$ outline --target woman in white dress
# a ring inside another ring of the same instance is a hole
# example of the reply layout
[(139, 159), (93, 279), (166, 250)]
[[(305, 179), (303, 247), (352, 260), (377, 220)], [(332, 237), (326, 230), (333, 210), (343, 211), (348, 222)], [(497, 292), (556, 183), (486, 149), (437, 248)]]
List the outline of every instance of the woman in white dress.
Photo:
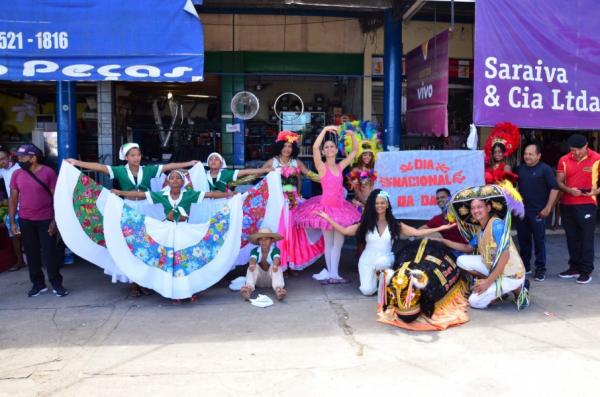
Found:
[(392, 249), (394, 242), (400, 238), (400, 234), (412, 237), (420, 237), (454, 227), (454, 224), (448, 224), (432, 229), (416, 229), (401, 222), (397, 222), (392, 213), (389, 195), (386, 191), (379, 189), (374, 189), (369, 196), (359, 223), (346, 227), (341, 226), (326, 213), (322, 211), (316, 213), (329, 222), (335, 230), (347, 236), (357, 236), (357, 243), (365, 247), (359, 259), (358, 267), (360, 280), (360, 291), (365, 295), (372, 295), (377, 292), (377, 271), (391, 268), (394, 262), (394, 256)]

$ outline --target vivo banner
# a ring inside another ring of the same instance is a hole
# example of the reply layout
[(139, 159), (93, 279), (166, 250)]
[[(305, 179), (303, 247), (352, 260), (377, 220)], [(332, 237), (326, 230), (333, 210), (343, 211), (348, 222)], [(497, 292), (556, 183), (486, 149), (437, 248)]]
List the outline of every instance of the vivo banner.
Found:
[(521, 127), (559, 129), (600, 129), (600, 9), (598, 0), (476, 0), (475, 42), (474, 123), (478, 125), (492, 125), (504, 121), (509, 121)]
[(378, 173), (378, 178), (374, 187), (383, 189), (389, 193), (395, 217), (401, 219), (429, 219), (441, 212), (435, 201), (435, 193), (438, 188), (447, 187), (453, 194), (462, 189), (468, 187), (484, 185), (484, 156), (483, 151), (449, 150), (434, 151), (430, 150), (417, 150), (415, 151), (402, 151), (382, 152), (378, 156), (375, 168)]
[(448, 31), (444, 31), (411, 51), (406, 56), (407, 94), (407, 132), (411, 134), (444, 136), (448, 136), (447, 108), (448, 100), (448, 78), (449, 64)]
[(173, 81), (182, 82), (201, 81), (203, 77), (204, 53), (204, 42), (202, 26), (191, 0), (153, 0), (137, 1), (115, 0), (26, 0), (10, 1), (0, 1), (0, 80), (27, 81), (62, 80), (88, 81), (119, 80), (138, 81)]

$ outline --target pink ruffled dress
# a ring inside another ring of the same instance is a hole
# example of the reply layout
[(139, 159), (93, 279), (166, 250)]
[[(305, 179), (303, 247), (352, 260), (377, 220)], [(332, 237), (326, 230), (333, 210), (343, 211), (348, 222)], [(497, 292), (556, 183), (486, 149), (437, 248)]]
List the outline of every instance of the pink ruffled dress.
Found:
[(285, 238), (277, 243), (277, 246), (280, 250), (280, 256), (283, 270), (290, 268), (294, 270), (301, 270), (307, 267), (320, 258), (324, 251), (324, 243), (322, 237), (313, 242), (308, 237), (306, 230), (299, 228), (293, 227), (293, 221), (298, 205), (303, 201), (296, 188), (297, 177), (301, 172), (295, 159), (291, 160), (288, 165), (281, 164), (277, 158), (273, 158), (273, 168), (280, 169), (284, 198), (285, 199), (277, 232)]
[(317, 211), (324, 211), (334, 220), (341, 225), (345, 227), (352, 225), (359, 222), (361, 216), (359, 212), (350, 202), (346, 201), (344, 197), (343, 176), (341, 167), (338, 164), (338, 175), (334, 175), (327, 166), (325, 174), (321, 179), (323, 194), (319, 196), (312, 197), (299, 205), (296, 211), (294, 221), (296, 227), (329, 230), (333, 229), (329, 222), (314, 213)]

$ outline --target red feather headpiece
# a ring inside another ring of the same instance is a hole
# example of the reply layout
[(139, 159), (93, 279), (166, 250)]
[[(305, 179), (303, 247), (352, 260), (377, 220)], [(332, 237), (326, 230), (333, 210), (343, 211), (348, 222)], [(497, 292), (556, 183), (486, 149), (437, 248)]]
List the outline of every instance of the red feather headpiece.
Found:
[(281, 131), (278, 135), (276, 141), (277, 142), (285, 142), (292, 143), (297, 142), (299, 138), (298, 134), (291, 131)]
[(500, 143), (504, 145), (506, 149), (505, 156), (508, 157), (517, 151), (520, 145), (520, 132), (517, 126), (509, 122), (504, 122), (496, 124), (486, 142), (484, 149), (486, 163), (488, 163), (492, 156), (492, 148), (496, 143)]

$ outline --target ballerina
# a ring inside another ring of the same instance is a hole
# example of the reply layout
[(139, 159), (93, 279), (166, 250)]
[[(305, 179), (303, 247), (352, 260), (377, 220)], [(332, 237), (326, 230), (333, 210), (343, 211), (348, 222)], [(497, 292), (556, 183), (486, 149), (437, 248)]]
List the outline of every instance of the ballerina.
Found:
[[(296, 227), (310, 229), (320, 229), (324, 235), (325, 249), (325, 260), (329, 279), (323, 282), (331, 284), (349, 283), (350, 282), (339, 275), (339, 263), (344, 239), (344, 235), (333, 228), (329, 222), (314, 213), (322, 210), (343, 227), (349, 226), (359, 221), (360, 213), (351, 203), (345, 200), (343, 184), (343, 170), (352, 163), (358, 152), (358, 144), (352, 130), (345, 133), (350, 136), (353, 144), (350, 153), (340, 162), (336, 163), (338, 127), (332, 126), (327, 126), (320, 132), (313, 145), (313, 159), (321, 181), (323, 194), (309, 199), (303, 203), (297, 208), (294, 220)], [(325, 161), (321, 160), (324, 155)]]
[(374, 189), (369, 196), (359, 223), (344, 227), (331, 218), (325, 211), (318, 211), (317, 215), (329, 222), (334, 229), (345, 236), (356, 236), (358, 244), (365, 248), (359, 259), (358, 267), (360, 280), (360, 290), (363, 295), (374, 295), (377, 291), (377, 272), (382, 270), (391, 268), (394, 262), (394, 255), (392, 251), (393, 244), (403, 235), (409, 237), (419, 237), (449, 229), (457, 225), (449, 224), (432, 229), (417, 229), (401, 222), (397, 222), (392, 213), (389, 195), (386, 191), (379, 189)]

